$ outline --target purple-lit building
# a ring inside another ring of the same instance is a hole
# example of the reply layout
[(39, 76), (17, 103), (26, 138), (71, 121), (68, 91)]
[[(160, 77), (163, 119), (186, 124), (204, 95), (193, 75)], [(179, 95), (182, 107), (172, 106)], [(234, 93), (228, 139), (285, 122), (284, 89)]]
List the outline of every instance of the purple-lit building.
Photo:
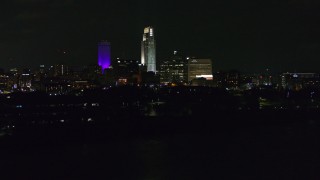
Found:
[(102, 41), (98, 43), (98, 65), (101, 66), (102, 72), (104, 72), (104, 70), (110, 67), (111, 63), (111, 50), (110, 43), (107, 41)]

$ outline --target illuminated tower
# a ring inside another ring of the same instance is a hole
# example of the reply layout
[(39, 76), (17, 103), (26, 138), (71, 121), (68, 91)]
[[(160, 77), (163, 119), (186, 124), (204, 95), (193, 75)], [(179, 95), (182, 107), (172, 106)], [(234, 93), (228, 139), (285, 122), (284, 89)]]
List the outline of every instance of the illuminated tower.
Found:
[(103, 73), (105, 69), (109, 68), (109, 67), (111, 64), (111, 52), (110, 43), (107, 41), (102, 41), (98, 43), (98, 65), (101, 67), (102, 71)]
[(149, 26), (149, 27), (144, 28), (143, 39), (141, 43), (141, 64), (145, 65), (147, 67), (147, 71), (151, 71), (155, 73), (156, 73), (156, 47), (154, 35), (154, 28)]

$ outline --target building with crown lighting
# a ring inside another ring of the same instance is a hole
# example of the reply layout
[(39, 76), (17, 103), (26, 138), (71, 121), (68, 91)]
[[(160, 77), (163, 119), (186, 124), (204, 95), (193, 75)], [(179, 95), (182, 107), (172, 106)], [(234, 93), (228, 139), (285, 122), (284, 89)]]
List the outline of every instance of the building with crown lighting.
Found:
[(154, 32), (154, 28), (149, 26), (144, 28), (143, 38), (141, 44), (141, 64), (145, 66), (146, 66), (148, 72), (151, 72), (149, 71), (156, 73), (156, 46)]

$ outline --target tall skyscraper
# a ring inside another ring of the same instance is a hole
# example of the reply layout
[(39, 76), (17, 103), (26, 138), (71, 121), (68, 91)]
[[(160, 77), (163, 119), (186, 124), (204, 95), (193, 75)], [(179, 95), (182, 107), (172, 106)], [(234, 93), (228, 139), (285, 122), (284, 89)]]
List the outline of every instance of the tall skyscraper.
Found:
[(143, 38), (141, 44), (141, 64), (145, 65), (147, 67), (147, 71), (151, 71), (156, 73), (156, 47), (154, 33), (154, 28), (150, 26), (144, 28)]
[(102, 69), (102, 73), (103, 73), (105, 69), (109, 68), (111, 64), (111, 50), (110, 43), (107, 41), (102, 41), (98, 43), (98, 64), (101, 68)]

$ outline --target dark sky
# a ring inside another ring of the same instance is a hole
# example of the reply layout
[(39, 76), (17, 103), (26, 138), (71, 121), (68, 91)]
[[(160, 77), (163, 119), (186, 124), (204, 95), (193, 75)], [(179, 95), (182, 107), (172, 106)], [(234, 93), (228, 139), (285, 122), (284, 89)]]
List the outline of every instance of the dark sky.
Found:
[(14, 0), (2, 0), (0, 10), (0, 67), (8, 68), (18, 66), (27, 66), (34, 67), (40, 64), (53, 64), (62, 62), (71, 65), (83, 65), (96, 63), (97, 41), (104, 39), (110, 40), (112, 47), (112, 55), (133, 59), (140, 59), (140, 44), (144, 26), (151, 25), (155, 28), (157, 44), (157, 59), (161, 60), (169, 56), (173, 50), (180, 50), (190, 55), (201, 57), (209, 57), (213, 59), (215, 70), (237, 69), (241, 71), (261, 71), (268, 68), (274, 71), (320, 71), (320, 5), (317, 0), (258, 1), (236, 0), (187, 1), (153, 0)]

